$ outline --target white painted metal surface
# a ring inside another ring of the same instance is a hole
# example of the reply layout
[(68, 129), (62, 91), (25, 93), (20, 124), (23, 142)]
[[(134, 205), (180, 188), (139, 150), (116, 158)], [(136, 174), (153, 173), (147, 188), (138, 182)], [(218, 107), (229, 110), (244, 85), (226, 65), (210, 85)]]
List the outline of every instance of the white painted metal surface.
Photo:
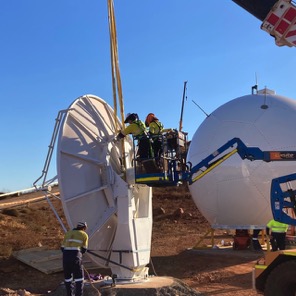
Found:
[(135, 280), (147, 277), (148, 273), (146, 266), (149, 262), (150, 256), (152, 225), (152, 218), (151, 189), (146, 186), (139, 186), (134, 184), (133, 155), (132, 140), (128, 137), (124, 140), (126, 156), (126, 179), (121, 173), (120, 143), (114, 144), (113, 140), (116, 133), (115, 126), (114, 111), (105, 101), (98, 97), (91, 95), (85, 95), (77, 99), (71, 104), (62, 124), (59, 135), (57, 147), (57, 162), (58, 178), (62, 202), (65, 215), (70, 228), (74, 227), (79, 220), (88, 222), (89, 248), (98, 256), (88, 255), (94, 262), (101, 266), (110, 266), (113, 274), (117, 275), (119, 279)]
[[(273, 178), (295, 172), (296, 162), (276, 162), (268, 163), (261, 161), (242, 160), (239, 156), (235, 154), (201, 179), (190, 186), (192, 196), (197, 206), (214, 228), (244, 229), (263, 228), (272, 216), (270, 204), (270, 185)], [(296, 102), (291, 99), (276, 95), (269, 91), (262, 91), (257, 94), (240, 97), (228, 102), (217, 109), (208, 117), (204, 121), (197, 130), (193, 137), (188, 154), (188, 159), (193, 165), (197, 163), (234, 137), (238, 137), (249, 147), (258, 147), (263, 151), (276, 150), (296, 150), (295, 128), (296, 124)]]

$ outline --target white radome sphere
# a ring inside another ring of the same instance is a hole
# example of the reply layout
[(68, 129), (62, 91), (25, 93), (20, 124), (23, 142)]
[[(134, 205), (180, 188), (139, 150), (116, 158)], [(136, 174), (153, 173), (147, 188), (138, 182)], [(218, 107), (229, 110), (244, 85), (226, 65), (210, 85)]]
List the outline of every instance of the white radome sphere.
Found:
[[(290, 161), (271, 162), (242, 160), (238, 154), (234, 155), (225, 161), (189, 187), (194, 202), (213, 228), (228, 229), (249, 229), (264, 228), (272, 216), (270, 202), (271, 179), (296, 172), (296, 162)], [(188, 160), (193, 166), (198, 163), (234, 137), (240, 138), (247, 147), (257, 147), (264, 151), (281, 150), (296, 151), (296, 138), (295, 134), (296, 120), (296, 101), (285, 97), (279, 96), (268, 90), (264, 90), (254, 94), (237, 98), (221, 106), (205, 119), (193, 136), (188, 153)]]

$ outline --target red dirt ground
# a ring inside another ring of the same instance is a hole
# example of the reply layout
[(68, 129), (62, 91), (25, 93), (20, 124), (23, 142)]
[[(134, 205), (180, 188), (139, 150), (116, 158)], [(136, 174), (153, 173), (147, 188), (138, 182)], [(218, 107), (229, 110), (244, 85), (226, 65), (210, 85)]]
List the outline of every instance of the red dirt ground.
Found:
[[(178, 278), (204, 295), (214, 295), (231, 296), (236, 295), (245, 296), (258, 295), (252, 288), (251, 274), (252, 268), (257, 259), (261, 258), (264, 254), (249, 250), (216, 249), (210, 248), (192, 249), (209, 228), (209, 225), (194, 204), (186, 187), (177, 188), (153, 188), (153, 211), (154, 215), (151, 256), (153, 264), (150, 268), (150, 273), (155, 273), (159, 276), (168, 276)], [(51, 275), (47, 275), (17, 260), (11, 255), (13, 251), (40, 246), (58, 250), (63, 236), (63, 232), (46, 200), (27, 203), (20, 206), (1, 210), (0, 217), (0, 234), (1, 238), (0, 253), (0, 295), (17, 295), (17, 291), (24, 290), (28, 291), (33, 295), (44, 295), (53, 290), (63, 281), (63, 273), (59, 272)], [(219, 246), (222, 240), (230, 244), (233, 240), (232, 236), (220, 230), (215, 232), (215, 244)], [(200, 245), (206, 245), (211, 243), (211, 238), (207, 235)], [(21, 196), (16, 199), (21, 200), (29, 196), (38, 196), (42, 193), (32, 193), (29, 195)], [(109, 270), (98, 269), (97, 271), (104, 275), (108, 275)], [(54, 204), (60, 209), (60, 215), (64, 216), (57, 200), (53, 200)], [(173, 214), (181, 207), (185, 212), (180, 215)]]

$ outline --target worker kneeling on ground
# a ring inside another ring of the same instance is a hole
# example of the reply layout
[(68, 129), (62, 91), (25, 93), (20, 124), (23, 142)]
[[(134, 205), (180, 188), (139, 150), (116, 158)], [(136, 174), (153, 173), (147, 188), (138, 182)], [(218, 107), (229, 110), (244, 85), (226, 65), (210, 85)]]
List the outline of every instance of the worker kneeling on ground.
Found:
[(88, 236), (85, 231), (87, 227), (87, 222), (79, 222), (75, 228), (69, 231), (65, 234), (64, 239), (62, 243), (61, 249), (63, 253), (63, 261), (64, 279), (67, 295), (68, 296), (83, 296), (84, 277), (84, 273), (82, 263), (82, 255), (87, 251), (88, 245)]

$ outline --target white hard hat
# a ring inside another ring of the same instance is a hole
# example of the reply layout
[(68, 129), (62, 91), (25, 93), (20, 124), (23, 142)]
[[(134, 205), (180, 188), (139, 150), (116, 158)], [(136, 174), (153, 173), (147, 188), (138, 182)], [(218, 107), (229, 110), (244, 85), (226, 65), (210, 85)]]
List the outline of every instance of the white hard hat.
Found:
[(85, 222), (78, 222), (77, 224), (77, 228), (80, 228), (87, 227), (87, 223)]

